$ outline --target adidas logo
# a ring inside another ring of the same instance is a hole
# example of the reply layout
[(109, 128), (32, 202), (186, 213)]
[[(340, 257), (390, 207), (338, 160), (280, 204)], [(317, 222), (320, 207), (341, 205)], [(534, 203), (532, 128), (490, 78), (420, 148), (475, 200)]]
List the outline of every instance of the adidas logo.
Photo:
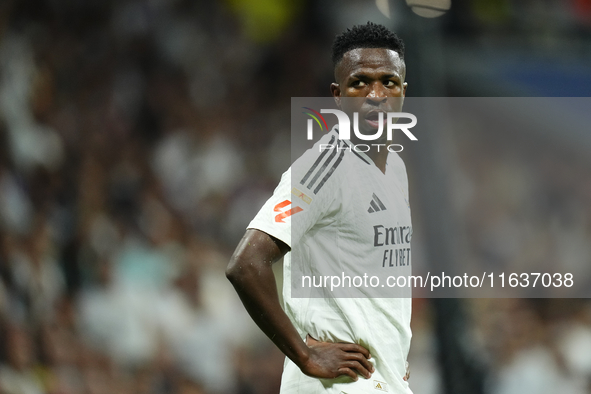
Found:
[(377, 196), (374, 192), (372, 195), (372, 199), (370, 202), (370, 206), (368, 209), (368, 213), (372, 213), (381, 211), (386, 210), (386, 208), (382, 202)]
[(388, 392), (388, 390), (387, 383), (375, 380), (373, 382), (373, 388), (381, 391)]

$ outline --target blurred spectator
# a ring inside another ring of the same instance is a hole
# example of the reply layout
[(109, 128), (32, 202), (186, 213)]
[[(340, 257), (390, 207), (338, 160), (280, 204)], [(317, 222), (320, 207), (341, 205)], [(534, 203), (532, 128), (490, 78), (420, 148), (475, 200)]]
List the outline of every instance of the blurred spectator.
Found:
[(0, 387), (4, 393), (11, 394), (41, 394), (44, 392), (40, 381), (34, 369), (35, 364), (34, 353), (34, 344), (29, 332), (22, 326), (14, 324), (9, 324), (4, 327), (4, 347), (6, 352), (5, 359), (7, 361), (0, 366)]

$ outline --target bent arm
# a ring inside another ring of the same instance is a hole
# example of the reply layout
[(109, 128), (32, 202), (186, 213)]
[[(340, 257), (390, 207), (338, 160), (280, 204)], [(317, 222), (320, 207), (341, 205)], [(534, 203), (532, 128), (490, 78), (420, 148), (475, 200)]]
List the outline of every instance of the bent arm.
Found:
[(289, 251), (289, 247), (284, 243), (259, 230), (249, 229), (238, 245), (226, 270), (226, 275), (234, 287), (248, 312), (255, 322), (261, 329), (276, 345), (282, 352), (301, 368), (308, 358), (308, 349), (295, 328), (280, 305), (275, 278), (271, 266)]
[(370, 356), (368, 350), (356, 344), (317, 342), (309, 338), (305, 344), (280, 305), (272, 264), (280, 259), (290, 249), (285, 243), (259, 230), (249, 229), (241, 240), (234, 253), (226, 270), (226, 275), (233, 285), (248, 312), (255, 322), (283, 353), (288, 357), (307, 375), (322, 378), (334, 378), (341, 375), (348, 375), (355, 381), (357, 377), (356, 371), (369, 379), (373, 370), (371, 363), (367, 360)]

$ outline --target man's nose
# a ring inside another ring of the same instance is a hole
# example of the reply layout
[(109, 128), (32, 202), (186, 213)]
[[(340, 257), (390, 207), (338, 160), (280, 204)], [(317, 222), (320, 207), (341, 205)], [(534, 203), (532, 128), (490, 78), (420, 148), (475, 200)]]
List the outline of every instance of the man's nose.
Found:
[(387, 98), (386, 90), (384, 86), (380, 83), (372, 83), (370, 86), (370, 90), (366, 97), (369, 100), (377, 104), (384, 102)]

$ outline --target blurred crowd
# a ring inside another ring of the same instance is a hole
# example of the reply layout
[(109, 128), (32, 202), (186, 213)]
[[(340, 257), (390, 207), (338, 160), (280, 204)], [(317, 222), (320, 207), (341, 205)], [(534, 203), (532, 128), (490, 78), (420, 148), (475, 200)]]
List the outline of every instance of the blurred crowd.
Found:
[[(571, 272), (579, 287), (589, 289), (591, 260), (591, 162), (586, 155), (568, 148), (568, 144), (554, 143), (532, 134), (516, 135), (514, 127), (482, 127), (472, 123), (470, 127), (457, 130), (454, 136), (457, 150), (456, 198), (459, 216), (463, 219), (466, 246), (464, 256), (468, 266), (478, 266), (485, 272), (527, 273), (536, 272), (563, 273)], [(591, 303), (588, 298), (507, 298), (503, 299), (473, 299), (466, 303), (473, 323), (474, 349), (489, 371), (486, 384), (492, 394), (540, 393), (563, 393), (582, 394), (591, 392)], [(506, 283), (506, 294), (522, 297), (541, 295), (531, 285), (516, 292)], [(558, 297), (569, 294), (563, 285), (543, 293)]]
[(289, 164), (289, 153), (266, 158), (259, 149), (289, 150), (288, 137), (264, 122), (275, 122), (272, 108), (261, 112), (262, 105), (271, 105), (279, 92), (269, 89), (269, 98), (260, 90), (273, 81), (263, 81), (256, 73), (265, 73), (266, 53), (239, 33), (237, 20), (226, 8), (203, 2), (14, 2), (2, 2), (0, 26), (0, 219), (0, 322), (1, 342), (0, 393), (276, 393), (283, 359), (253, 326), (223, 273), (229, 256), (254, 211), (268, 195), (279, 172)]
[[(326, 96), (331, 78), (329, 49), (333, 34), (351, 21), (354, 10), (369, 9), (363, 16), (380, 16), (373, 2), (345, 1), (342, 9), (327, 1), (222, 1), (152, 0), (146, 1), (4, 0), (0, 4), (0, 392), (10, 394), (130, 393), (145, 394), (270, 394), (278, 391), (283, 357), (254, 326), (224, 275), (225, 265), (250, 219), (270, 194), (290, 160), (289, 108), (291, 96)], [(591, 311), (585, 302), (504, 300), (475, 300), (469, 303), (474, 347), (491, 371), (489, 388), (494, 393), (582, 393), (591, 391)], [(522, 233), (512, 214), (530, 202), (532, 195), (502, 184), (493, 193), (510, 193), (492, 212), (479, 211), (480, 206), (491, 206), (481, 181), (495, 174), (500, 183), (513, 178), (515, 183), (547, 179), (545, 167), (520, 173), (528, 158), (489, 157), (466, 149), (479, 164), (465, 177), (474, 196), (468, 205), (473, 228), (486, 229), (486, 234), (472, 231), (475, 257), (510, 264), (522, 250), (511, 234)], [(530, 248), (543, 244), (561, 256), (575, 247), (574, 263), (581, 254), (590, 262), (591, 194), (579, 176), (568, 184), (577, 201), (565, 204), (548, 199), (561, 208), (544, 223), (525, 223), (535, 229)], [(411, 356), (411, 385), (419, 393), (441, 393), (429, 303), (418, 299), (413, 320), (415, 339)], [(552, 0), (547, 2), (565, 15), (575, 9), (577, 27), (590, 23), (590, 2), (576, 0), (568, 10)], [(563, 165), (551, 178), (559, 196), (572, 171), (588, 175), (586, 162)], [(485, 1), (472, 1), (472, 21), (455, 27), (468, 31), (486, 12)], [(506, 9), (516, 12), (509, 1), (498, 1)], [(565, 239), (562, 226), (574, 234)]]

